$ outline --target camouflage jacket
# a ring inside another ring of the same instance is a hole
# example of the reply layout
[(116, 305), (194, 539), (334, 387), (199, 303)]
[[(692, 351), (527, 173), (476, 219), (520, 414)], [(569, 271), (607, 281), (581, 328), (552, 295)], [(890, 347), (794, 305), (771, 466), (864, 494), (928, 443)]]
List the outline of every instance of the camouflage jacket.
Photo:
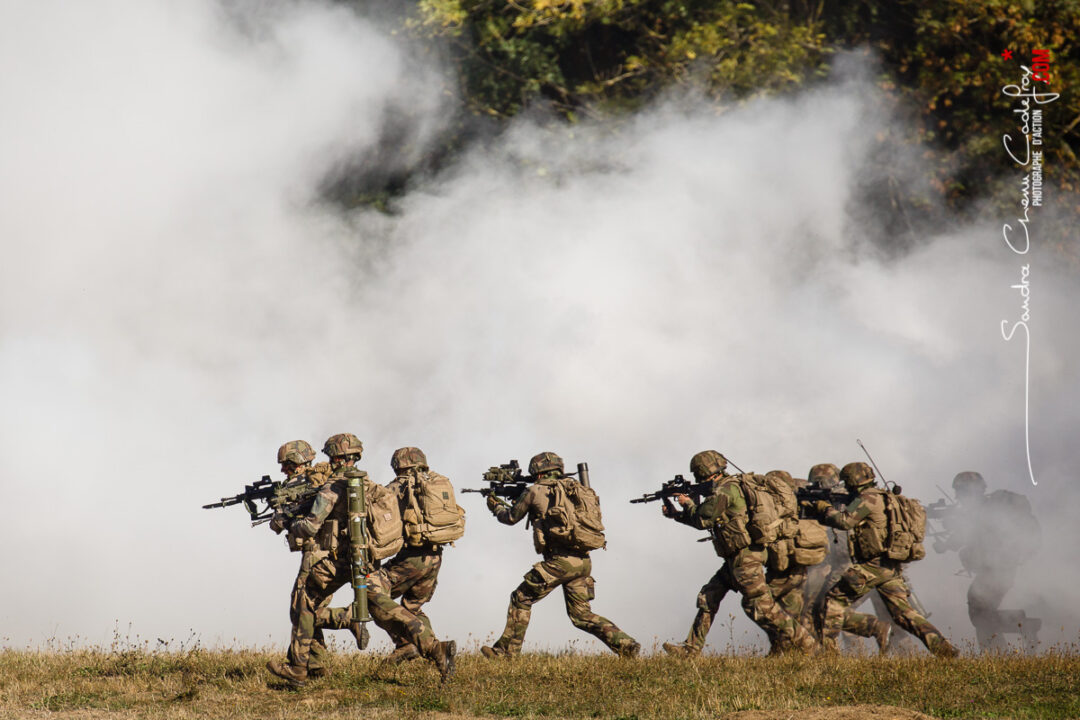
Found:
[(348, 535), (348, 505), (347, 490), (348, 478), (356, 473), (362, 476), (368, 487), (376, 485), (364, 472), (354, 467), (346, 467), (337, 472), (319, 489), (309, 514), (293, 522), (289, 529), (290, 533), (302, 538), (313, 538), (316, 550), (330, 553), (332, 557), (348, 557), (349, 540)]
[(875, 559), (883, 553), (887, 529), (884, 490), (873, 487), (867, 487), (843, 509), (831, 508), (820, 517), (821, 522), (839, 530), (847, 531), (849, 551), (854, 562), (863, 563)]
[(747, 530), (748, 512), (746, 500), (742, 490), (738, 476), (724, 476), (715, 483), (713, 493), (699, 505), (692, 503), (675, 519), (694, 528), (707, 530), (712, 534), (715, 552), (722, 557), (731, 557), (750, 544), (749, 534)]
[(527, 516), (533, 529), (533, 540), (536, 551), (547, 557), (559, 555), (587, 556), (587, 554), (577, 550), (570, 550), (548, 536), (543, 522), (551, 505), (551, 490), (552, 482), (545, 479), (538, 481), (531, 486), (510, 506), (501, 506), (493, 512), (499, 522), (508, 525), (515, 525)]

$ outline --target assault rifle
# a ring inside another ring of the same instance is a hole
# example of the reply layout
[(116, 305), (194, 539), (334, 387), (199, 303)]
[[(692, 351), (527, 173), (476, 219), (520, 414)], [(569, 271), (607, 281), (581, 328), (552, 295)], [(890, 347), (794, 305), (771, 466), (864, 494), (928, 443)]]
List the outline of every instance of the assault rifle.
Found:
[(480, 493), (485, 497), (492, 496), (503, 498), (512, 503), (520, 497), (535, 480), (533, 476), (523, 474), (522, 470), (517, 460), (515, 459), (507, 463), (497, 466), (493, 466), (483, 473), (482, 480), (489, 485), (485, 488), (475, 489), (468, 488), (460, 491), (463, 493)]
[(285, 481), (275, 481), (265, 474), (259, 481), (245, 486), (245, 491), (235, 496), (223, 498), (218, 502), (202, 505), (203, 509), (211, 509), (236, 505), (242, 503), (250, 516), (252, 527), (269, 521), (277, 512), (292, 517), (306, 513), (314, 501), (319, 488), (313, 485), (304, 474)]
[(944, 496), (925, 507), (927, 519), (927, 535), (934, 538), (933, 547), (937, 553), (942, 553), (957, 548), (951, 545), (952, 533), (948, 523), (959, 510), (959, 506), (939, 485), (939, 489)]
[(685, 479), (680, 473), (670, 480), (663, 482), (660, 490), (651, 493), (647, 493), (638, 498), (631, 499), (629, 502), (633, 504), (663, 501), (667, 504), (671, 499), (678, 495), (686, 495), (699, 504), (702, 498), (711, 493), (714, 486), (712, 480), (699, 483), (693, 483)]
[(800, 515), (805, 517), (805, 511), (802, 502), (814, 503), (821, 500), (828, 502), (834, 507), (840, 507), (845, 506), (852, 500), (852, 496), (842, 484), (832, 487), (826, 487), (815, 484), (802, 487), (796, 490), (796, 497), (800, 504)]
[[(492, 496), (503, 498), (510, 503), (515, 502), (536, 479), (533, 475), (524, 474), (516, 458), (507, 463), (491, 467), (483, 473), (482, 480), (488, 484), (487, 488), (473, 489), (467, 488), (459, 491), (463, 493), (479, 493), (485, 497)], [(567, 477), (576, 477), (581, 484), (590, 487), (589, 473), (587, 463), (578, 463), (576, 472), (563, 474)]]

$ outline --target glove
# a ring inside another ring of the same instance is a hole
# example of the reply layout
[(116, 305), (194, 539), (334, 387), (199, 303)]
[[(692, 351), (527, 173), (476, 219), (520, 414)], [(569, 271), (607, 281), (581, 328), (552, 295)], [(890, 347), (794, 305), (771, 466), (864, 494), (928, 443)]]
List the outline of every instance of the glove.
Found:
[(279, 534), (286, 529), (287, 517), (281, 513), (276, 513), (269, 522), (269, 527), (275, 534)]
[(832, 508), (832, 504), (825, 500), (818, 500), (813, 503), (813, 506), (817, 514), (822, 515), (828, 512)]
[(502, 506), (497, 497), (493, 495), (488, 495), (486, 498), (486, 503), (489, 510), (494, 513)]
[(682, 494), (678, 494), (674, 497), (680, 505), (685, 509), (690, 507), (693, 503), (689, 496)]

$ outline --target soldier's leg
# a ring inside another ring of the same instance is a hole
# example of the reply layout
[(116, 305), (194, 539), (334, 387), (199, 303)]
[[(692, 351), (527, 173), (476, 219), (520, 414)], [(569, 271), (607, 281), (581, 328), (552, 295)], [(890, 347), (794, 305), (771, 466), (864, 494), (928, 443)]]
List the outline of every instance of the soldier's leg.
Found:
[(531, 606), (542, 599), (563, 583), (563, 579), (559, 574), (559, 567), (552, 561), (546, 561), (537, 564), (525, 575), (522, 583), (512, 593), (508, 609), (506, 624), (502, 634), (493, 647), (498, 654), (515, 655), (520, 653), (523, 642), (531, 617)]
[(733, 588), (738, 590), (743, 596), (742, 603), (745, 611), (767, 634), (773, 632), (780, 643), (787, 643), (790, 647), (805, 651), (812, 651), (817, 644), (813, 637), (800, 625), (796, 619), (784, 611), (772, 596), (766, 580), (764, 567), (765, 553), (745, 548), (728, 562)]
[[(797, 621), (808, 633), (813, 634), (812, 626), (808, 627), (803, 621), (805, 601), (804, 594), (807, 577), (807, 567), (793, 564), (781, 572), (770, 570), (766, 572), (767, 585), (775, 600), (785, 612)], [(788, 649), (787, 641), (779, 636), (771, 628), (767, 631), (770, 636), (770, 644), (773, 652), (781, 652)]]
[(827, 591), (824, 602), (819, 612), (819, 625), (821, 629), (822, 644), (826, 649), (836, 650), (836, 640), (842, 630), (853, 629), (848, 632), (854, 632), (863, 625), (868, 627), (874, 622), (874, 617), (852, 612), (851, 608), (872, 589), (869, 580), (872, 576), (860, 563), (845, 570), (833, 587)]
[[(442, 559), (441, 552), (427, 554), (417, 553), (402, 553), (383, 569), (390, 587), (391, 598), (401, 598), (400, 605), (418, 617), (430, 631), (431, 622), (421, 608), (433, 596)], [(404, 636), (391, 636), (397, 649), (412, 645)]]
[(911, 606), (910, 591), (900, 573), (897, 571), (875, 587), (894, 621), (902, 628), (919, 638), (933, 654), (954, 658), (958, 652), (931, 622)]
[(323, 647), (315, 651), (319, 662), (312, 666), (311, 657), (317, 638), (322, 639), (318, 632), (319, 614), (325, 614), (334, 593), (348, 581), (337, 565), (325, 556), (314, 561), (307, 575), (303, 585), (296, 594), (294, 601), (296, 618), (289, 647), (288, 657), (290, 666), (302, 669), (305, 673), (313, 667), (320, 669), (325, 658), (318, 655), (325, 655)]
[(420, 655), (434, 663), (439, 670), (444, 682), (453, 674), (456, 645), (454, 641), (440, 642), (431, 630), (415, 615), (399, 605), (390, 596), (390, 586), (385, 573), (379, 571), (371, 574), (368, 596), (369, 609), (376, 625), (393, 636), (398, 635), (404, 636), (409, 643), (417, 648)]
[(686, 640), (683, 647), (692, 654), (698, 654), (703, 650), (709, 630), (722, 601), (731, 588), (725, 572), (726, 564), (712, 576), (700, 590), (696, 599), (697, 612), (693, 621)]
[(1012, 573), (979, 572), (975, 576), (968, 590), (967, 599), (969, 617), (975, 629), (979, 647), (984, 650), (1007, 647), (1004, 636), (1007, 629), (1000, 616), (999, 609), (1005, 595), (1011, 587), (1013, 582)]
[[(575, 627), (585, 631), (600, 639), (610, 649), (618, 654), (632, 656), (636, 655), (640, 648), (638, 643), (609, 620), (592, 612), (589, 604), (595, 597), (595, 582), (591, 574), (591, 561), (587, 558), (565, 558), (567, 565), (574, 564), (578, 566), (576, 575), (563, 584), (563, 590), (567, 613)], [(567, 567), (568, 575), (574, 574), (570, 567)]]

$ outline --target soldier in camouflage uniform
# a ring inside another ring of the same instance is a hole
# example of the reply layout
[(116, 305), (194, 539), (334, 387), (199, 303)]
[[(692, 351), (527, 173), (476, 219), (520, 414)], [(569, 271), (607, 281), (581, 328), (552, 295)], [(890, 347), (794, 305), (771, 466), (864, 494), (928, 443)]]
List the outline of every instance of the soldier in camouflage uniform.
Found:
[[(432, 598), (437, 584), (438, 574), (441, 567), (443, 546), (439, 544), (425, 543), (418, 546), (406, 545), (384, 568), (391, 590), (391, 598), (401, 598), (400, 604), (422, 621), (427, 629), (431, 628), (430, 620), (421, 608)], [(410, 487), (418, 475), (429, 472), (426, 455), (419, 449), (412, 446), (395, 450), (391, 459), (391, 466), (397, 477), (387, 487), (396, 494), (403, 514), (408, 508)], [(419, 658), (419, 652), (406, 636), (397, 635), (392, 637), (396, 648), (385, 661), (393, 665)]]
[(563, 477), (564, 464), (561, 458), (552, 452), (543, 452), (530, 459), (529, 472), (536, 482), (509, 508), (492, 495), (487, 498), (488, 508), (501, 523), (515, 525), (527, 516), (533, 527), (534, 545), (544, 559), (525, 574), (523, 581), (511, 595), (506, 624), (501, 636), (493, 645), (480, 648), (486, 658), (509, 657), (519, 655), (530, 620), (532, 605), (562, 586), (567, 612), (574, 626), (595, 636), (621, 657), (635, 657), (640, 651), (640, 644), (609, 620), (592, 612), (589, 604), (594, 598), (594, 580), (591, 574), (591, 560), (588, 553), (564, 547), (546, 532), (545, 519), (552, 501), (550, 489), (554, 480)]
[(955, 657), (959, 652), (929, 621), (912, 606), (909, 589), (902, 573), (902, 563), (891, 559), (884, 553), (887, 530), (884, 490), (874, 487), (874, 472), (866, 463), (856, 462), (845, 466), (839, 475), (847, 488), (856, 497), (843, 511), (824, 500), (804, 504), (808, 511), (818, 514), (822, 523), (848, 532), (851, 557), (855, 563), (845, 571), (837, 583), (827, 593), (820, 620), (823, 645), (835, 651), (837, 635), (842, 631), (865, 637), (878, 637), (879, 648), (887, 647), (889, 626), (872, 615), (854, 612), (852, 606), (869, 592), (876, 590), (896, 623), (919, 638), (933, 654), (945, 657)]
[[(302, 440), (286, 442), (278, 450), (277, 459), (287, 483), (307, 475), (316, 486), (328, 478), (330, 467), (324, 463), (317, 473), (312, 472), (312, 462), (317, 456), (310, 444)], [(290, 598), (290, 619), (295, 633), (300, 617), (300, 609), (305, 603), (305, 590), (309, 573), (317, 559), (313, 556), (319, 551), (312, 538), (302, 542), (291, 541), (289, 549), (302, 551), (301, 563)], [(317, 678), (327, 674), (326, 663), (327, 654), (321, 625), (315, 624), (307, 665), (309, 676)], [(269, 523), (270, 529), (279, 534), (285, 529), (285, 516), (278, 514)], [(293, 663), (291, 646), (288, 663)]]
[(1023, 495), (1005, 490), (986, 493), (986, 483), (980, 473), (968, 471), (956, 474), (952, 484), (957, 503), (944, 519), (946, 534), (933, 545), (936, 551), (958, 550), (963, 569), (973, 578), (967, 594), (968, 614), (975, 629), (979, 647), (984, 650), (1007, 649), (1006, 634), (1019, 633), (1027, 650), (1032, 651), (1036, 648), (1042, 620), (1028, 616), (1024, 610), (1001, 610), (1000, 606), (1009, 590), (1013, 587), (1019, 567), (1039, 546), (1041, 530), (1031, 510), (1030, 504)]
[[(347, 485), (349, 477), (360, 477), (370, 494), (380, 488), (354, 465), (361, 457), (363, 446), (354, 434), (344, 433), (330, 437), (322, 450), (329, 456), (334, 475), (320, 489), (309, 514), (292, 522), (287, 529), (291, 537), (314, 541), (317, 548), (310, 553), (306, 577), (291, 639), (287, 663), (267, 662), (268, 671), (296, 687), (304, 686), (309, 673), (312, 646), (319, 628), (343, 629), (350, 625), (349, 608), (329, 608), (334, 592), (351, 582), (351, 552), (348, 535)], [(401, 607), (391, 599), (389, 582), (375, 560), (373, 566), (365, 569), (369, 574), (368, 602), (370, 612), (376, 624), (391, 634), (407, 637), (423, 656), (434, 662), (445, 682), (453, 673), (456, 645), (453, 641), (440, 643), (432, 632), (413, 614)]]
[(666, 505), (663, 509), (664, 514), (684, 524), (711, 532), (716, 553), (724, 559), (724, 564), (700, 590), (697, 603), (698, 610), (686, 641), (681, 644), (663, 643), (664, 650), (673, 655), (699, 655), (705, 645), (706, 637), (721, 601), (728, 590), (742, 594), (742, 606), (747, 615), (783, 648), (812, 653), (818, 645), (809, 632), (776, 602), (765, 576), (766, 547), (751, 542), (747, 529), (748, 516), (747, 503), (737, 476), (726, 475), (727, 460), (718, 451), (708, 450), (693, 455), (689, 467), (697, 482), (713, 481), (713, 494), (698, 506), (686, 495), (677, 496), (683, 511), (673, 516)]

